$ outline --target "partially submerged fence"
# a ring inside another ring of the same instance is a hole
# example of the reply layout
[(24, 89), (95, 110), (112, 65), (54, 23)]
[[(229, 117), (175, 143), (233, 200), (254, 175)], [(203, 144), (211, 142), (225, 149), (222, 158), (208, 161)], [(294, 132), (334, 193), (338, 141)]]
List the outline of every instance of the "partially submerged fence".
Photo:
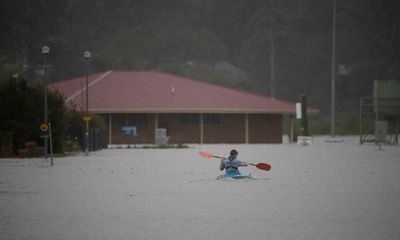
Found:
[(388, 144), (399, 144), (400, 116), (400, 98), (383, 98), (365, 97), (361, 97), (360, 100), (359, 127), (360, 139), (360, 144), (367, 142), (376, 142), (374, 143), (382, 142)]
[(93, 128), (89, 129), (89, 151), (94, 151), (107, 148), (108, 144), (108, 129), (106, 128)]

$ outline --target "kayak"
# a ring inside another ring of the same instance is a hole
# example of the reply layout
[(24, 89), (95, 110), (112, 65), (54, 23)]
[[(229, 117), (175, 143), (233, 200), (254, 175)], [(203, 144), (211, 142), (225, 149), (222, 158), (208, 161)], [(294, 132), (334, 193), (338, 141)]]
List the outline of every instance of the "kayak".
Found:
[(218, 175), (217, 180), (226, 179), (239, 179), (252, 178), (251, 173), (243, 172), (244, 173), (236, 174), (227, 174), (227, 173), (219, 176)]

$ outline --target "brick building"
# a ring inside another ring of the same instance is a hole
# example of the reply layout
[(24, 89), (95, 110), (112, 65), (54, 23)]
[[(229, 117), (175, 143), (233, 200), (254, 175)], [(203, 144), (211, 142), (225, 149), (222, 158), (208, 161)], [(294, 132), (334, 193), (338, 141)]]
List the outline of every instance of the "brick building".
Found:
[[(109, 134), (109, 144), (155, 143), (156, 139), (155, 134), (156, 129), (165, 129), (170, 143), (281, 143), (283, 131), (283, 114), (293, 116), (295, 113), (295, 104), (251, 93), (193, 80), (170, 74), (150, 71), (109, 71), (89, 76), (89, 112), (103, 116), (107, 122)], [(82, 77), (51, 84), (49, 87), (57, 90), (64, 94), (67, 106), (74, 106), (77, 110), (85, 108), (86, 77)], [(137, 136), (125, 134), (123, 130), (131, 127), (136, 130)], [(312, 112), (318, 110), (308, 109)]]

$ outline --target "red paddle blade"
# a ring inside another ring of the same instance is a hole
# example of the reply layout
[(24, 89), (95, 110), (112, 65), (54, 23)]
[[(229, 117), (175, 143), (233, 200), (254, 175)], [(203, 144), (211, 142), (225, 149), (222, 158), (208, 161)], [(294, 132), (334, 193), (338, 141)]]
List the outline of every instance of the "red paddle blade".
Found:
[(199, 155), (202, 157), (206, 158), (210, 158), (217, 157), (212, 154), (207, 152), (201, 151), (199, 151)]
[(271, 165), (270, 165), (266, 163), (258, 163), (254, 165), (256, 166), (256, 167), (262, 170), (269, 171), (271, 170)]

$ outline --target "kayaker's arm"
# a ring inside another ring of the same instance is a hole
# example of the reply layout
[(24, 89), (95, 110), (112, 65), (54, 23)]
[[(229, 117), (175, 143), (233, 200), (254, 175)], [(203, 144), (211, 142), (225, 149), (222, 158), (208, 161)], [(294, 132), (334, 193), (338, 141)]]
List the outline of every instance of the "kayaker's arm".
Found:
[(223, 171), (225, 169), (225, 165), (224, 165), (223, 161), (225, 158), (224, 157), (220, 157), (221, 161), (220, 162), (220, 171)]

